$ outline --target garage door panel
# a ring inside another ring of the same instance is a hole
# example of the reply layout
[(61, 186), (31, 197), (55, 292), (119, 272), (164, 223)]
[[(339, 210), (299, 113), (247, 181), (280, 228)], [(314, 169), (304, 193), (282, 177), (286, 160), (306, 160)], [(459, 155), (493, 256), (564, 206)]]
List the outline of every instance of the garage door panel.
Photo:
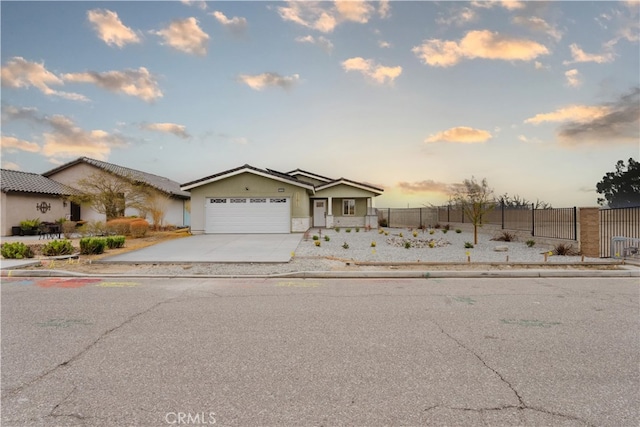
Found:
[(205, 233), (290, 233), (290, 198), (208, 198), (206, 205), (206, 216)]

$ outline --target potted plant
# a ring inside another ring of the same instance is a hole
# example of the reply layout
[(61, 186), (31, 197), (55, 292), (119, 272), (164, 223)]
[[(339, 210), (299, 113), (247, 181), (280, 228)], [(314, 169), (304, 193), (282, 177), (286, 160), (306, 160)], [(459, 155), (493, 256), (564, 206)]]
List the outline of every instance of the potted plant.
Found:
[(22, 234), (23, 235), (36, 235), (38, 234), (38, 230), (41, 223), (41, 222), (38, 217), (34, 219), (30, 219), (26, 220), (20, 222), (20, 226)]

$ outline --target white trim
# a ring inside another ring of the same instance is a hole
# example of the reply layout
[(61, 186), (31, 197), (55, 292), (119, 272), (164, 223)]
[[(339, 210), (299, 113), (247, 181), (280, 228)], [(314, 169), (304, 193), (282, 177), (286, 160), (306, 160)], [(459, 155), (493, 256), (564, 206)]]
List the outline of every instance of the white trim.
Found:
[(293, 180), (286, 179), (250, 168), (243, 168), (238, 170), (213, 177), (204, 181), (200, 181), (191, 185), (181, 186), (181, 190), (186, 191), (221, 180), (244, 173), (249, 173), (281, 182), (304, 188), (314, 192), (314, 186), (309, 184), (298, 183)]

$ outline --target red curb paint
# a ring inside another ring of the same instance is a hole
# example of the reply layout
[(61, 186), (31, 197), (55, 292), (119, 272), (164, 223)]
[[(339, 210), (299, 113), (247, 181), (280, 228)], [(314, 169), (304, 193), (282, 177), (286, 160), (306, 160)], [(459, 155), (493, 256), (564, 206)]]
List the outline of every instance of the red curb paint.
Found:
[(37, 286), (43, 288), (78, 288), (83, 287), (89, 284), (100, 282), (103, 280), (99, 279), (76, 278), (68, 279), (52, 278), (48, 279), (40, 280), (36, 282)]

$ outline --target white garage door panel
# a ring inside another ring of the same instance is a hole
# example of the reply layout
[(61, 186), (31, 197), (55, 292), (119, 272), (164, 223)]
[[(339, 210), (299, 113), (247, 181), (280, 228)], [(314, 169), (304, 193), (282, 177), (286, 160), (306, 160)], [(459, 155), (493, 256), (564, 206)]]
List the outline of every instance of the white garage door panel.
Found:
[(290, 199), (286, 198), (208, 198), (206, 202), (206, 216), (205, 233), (290, 233)]

